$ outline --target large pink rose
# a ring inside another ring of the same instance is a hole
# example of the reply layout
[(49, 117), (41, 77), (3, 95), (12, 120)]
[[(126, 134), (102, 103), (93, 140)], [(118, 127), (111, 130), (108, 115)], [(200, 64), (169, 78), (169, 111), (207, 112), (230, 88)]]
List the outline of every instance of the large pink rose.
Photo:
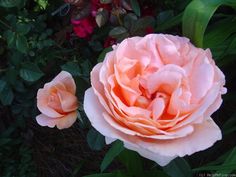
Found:
[(226, 93), (224, 75), (215, 64), (209, 49), (205, 50), (196, 47), (191, 44), (187, 38), (176, 36), (160, 34), (151, 34), (144, 37), (137, 37), (129, 38), (114, 47), (112, 51), (107, 54), (103, 63), (97, 64), (91, 72), (91, 77), (92, 87), (86, 91), (84, 101), (84, 109), (93, 127), (106, 137), (107, 145), (117, 139), (123, 141), (126, 148), (136, 151), (141, 155), (156, 162), (162, 166), (166, 165), (173, 159), (178, 156), (182, 157), (210, 147), (218, 140), (222, 138), (221, 132), (210, 116), (219, 108), (222, 102), (221, 94)]
[(50, 82), (44, 85), (44, 88), (38, 90), (37, 97), (37, 106), (40, 111), (43, 114), (37, 115), (36, 119), (39, 125), (44, 126), (53, 127), (57, 126), (58, 129), (61, 129), (68, 128), (76, 121), (77, 117), (77, 110), (78, 106), (77, 97), (75, 96), (76, 90), (76, 86), (71, 74), (65, 71), (62, 71)]

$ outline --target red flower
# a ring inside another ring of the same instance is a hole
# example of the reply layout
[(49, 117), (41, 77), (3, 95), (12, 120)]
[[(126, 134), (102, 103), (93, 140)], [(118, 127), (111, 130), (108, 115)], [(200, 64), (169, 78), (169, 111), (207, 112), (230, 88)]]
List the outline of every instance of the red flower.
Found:
[(74, 26), (73, 28), (76, 35), (81, 38), (85, 38), (89, 36), (93, 31), (96, 25), (93, 18), (92, 17), (88, 17), (83, 19), (77, 20), (73, 20), (71, 21)]
[(98, 9), (102, 8), (107, 10), (109, 13), (112, 9), (111, 4), (104, 4), (100, 3), (100, 0), (92, 0), (91, 3), (92, 9), (91, 7), (91, 12), (92, 16), (96, 16)]
[(105, 40), (104, 44), (104, 48), (107, 48), (111, 46), (116, 43), (116, 39), (111, 37), (109, 37)]
[(150, 26), (145, 29), (146, 34), (149, 34), (154, 33), (154, 28)]

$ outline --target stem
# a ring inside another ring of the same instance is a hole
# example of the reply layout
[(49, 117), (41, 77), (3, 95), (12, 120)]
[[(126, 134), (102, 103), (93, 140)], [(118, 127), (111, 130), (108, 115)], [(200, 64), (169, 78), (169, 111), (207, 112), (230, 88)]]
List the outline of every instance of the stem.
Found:
[(11, 30), (12, 30), (12, 27), (6, 23), (4, 21), (0, 20), (0, 23), (4, 24), (3, 25)]

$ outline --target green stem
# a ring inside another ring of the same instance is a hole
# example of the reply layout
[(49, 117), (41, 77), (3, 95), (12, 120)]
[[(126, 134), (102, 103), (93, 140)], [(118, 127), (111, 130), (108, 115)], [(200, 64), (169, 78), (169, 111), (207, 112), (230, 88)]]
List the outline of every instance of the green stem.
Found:
[(12, 27), (10, 26), (6, 23), (4, 21), (0, 20), (0, 24), (1, 23), (6, 27), (12, 30)]

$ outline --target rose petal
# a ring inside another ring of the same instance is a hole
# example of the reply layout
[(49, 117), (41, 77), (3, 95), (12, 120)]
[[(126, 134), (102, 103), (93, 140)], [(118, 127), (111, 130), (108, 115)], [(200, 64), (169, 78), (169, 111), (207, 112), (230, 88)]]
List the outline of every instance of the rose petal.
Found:
[(52, 128), (55, 127), (57, 119), (61, 119), (59, 118), (52, 118), (47, 116), (43, 114), (41, 114), (37, 116), (36, 119), (37, 123), (42, 126), (47, 126)]
[(67, 90), (69, 92), (74, 95), (75, 95), (76, 91), (76, 86), (74, 81), (73, 78), (70, 73), (65, 71), (61, 71), (51, 82), (53, 84), (55, 83), (56, 86), (56, 83), (63, 83)]
[(65, 129), (71, 127), (77, 119), (78, 114), (77, 111), (73, 111), (75, 112), (72, 112), (57, 120), (59, 121), (56, 123), (57, 128), (60, 129)]
[(45, 114), (43, 115), (48, 115), (49, 117), (56, 118), (61, 117), (64, 115), (62, 114), (61, 114), (56, 111), (50, 107), (48, 105), (48, 101), (50, 94), (46, 91), (48, 90), (43, 89), (39, 89), (37, 93), (37, 106), (41, 113)]
[(59, 89), (57, 93), (60, 100), (61, 106), (63, 111), (66, 112), (70, 112), (76, 110), (78, 107), (77, 97), (66, 91), (60, 90)]
[(77, 112), (75, 111), (73, 112), (72, 112), (63, 117), (57, 118), (55, 118), (49, 117), (43, 114), (38, 115), (36, 118), (38, 124), (42, 126), (47, 126), (51, 128), (55, 127), (56, 125), (58, 129), (62, 129), (69, 128), (76, 120), (77, 116)]
[(205, 53), (201, 54), (200, 53), (196, 60), (194, 66), (192, 70), (192, 74), (190, 76), (190, 88), (192, 95), (192, 99), (191, 99), (193, 103), (197, 103), (199, 100), (203, 98), (212, 86), (214, 77), (214, 70), (212, 66), (209, 62), (205, 55)]
[(140, 148), (145, 148), (150, 151), (156, 153), (160, 153), (161, 155), (168, 156), (177, 156), (175, 155), (182, 157), (186, 155), (190, 155), (196, 152), (204, 150), (212, 146), (216, 141), (221, 140), (222, 136), (221, 132), (219, 128), (214, 122), (211, 118), (209, 118), (200, 124), (195, 124), (193, 133), (188, 135), (188, 136), (177, 139), (172, 140), (160, 141), (147, 142), (143, 141), (135, 142), (135, 144), (139, 144)]
[[(90, 88), (85, 92), (84, 107), (85, 111), (88, 117), (95, 129), (96, 129), (105, 136), (109, 139), (119, 139), (123, 141), (129, 147), (133, 150), (137, 150), (142, 156), (149, 158), (151, 153), (157, 154), (156, 158), (151, 158), (162, 165), (168, 164), (168, 159), (170, 160), (177, 156), (182, 156), (189, 155), (194, 153), (208, 148), (214, 144), (218, 140), (222, 138), (221, 132), (218, 126), (214, 122), (211, 118), (208, 119), (201, 124), (194, 125), (194, 129), (193, 133), (188, 135), (188, 136), (176, 139), (168, 140), (156, 140), (148, 141), (144, 139), (141, 139), (136, 136), (130, 136), (118, 131), (112, 127), (104, 120), (103, 113), (104, 109), (99, 103), (94, 96), (93, 90)], [(168, 157), (165, 162), (161, 159), (163, 155)], [(139, 149), (131, 148), (135, 147)], [(111, 140), (107, 142), (112, 142)]]

